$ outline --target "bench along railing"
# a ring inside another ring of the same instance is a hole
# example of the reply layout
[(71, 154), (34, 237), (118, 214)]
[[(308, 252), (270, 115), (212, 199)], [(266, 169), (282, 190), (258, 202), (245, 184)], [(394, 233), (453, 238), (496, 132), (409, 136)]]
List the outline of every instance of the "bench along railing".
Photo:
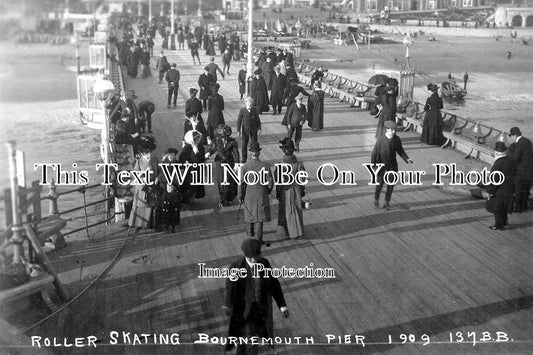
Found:
[[(465, 158), (477, 158), (488, 163), (492, 163), (494, 155), (494, 146), (497, 141), (507, 142), (508, 138), (507, 133), (473, 120), (461, 117), (445, 110), (440, 110), (443, 117), (443, 133), (446, 140), (442, 147), (450, 147), (466, 153)], [(397, 114), (397, 120), (402, 121), (407, 130), (421, 133), (425, 113), (423, 104), (415, 101), (409, 101), (405, 106), (399, 105), (399, 111)]]

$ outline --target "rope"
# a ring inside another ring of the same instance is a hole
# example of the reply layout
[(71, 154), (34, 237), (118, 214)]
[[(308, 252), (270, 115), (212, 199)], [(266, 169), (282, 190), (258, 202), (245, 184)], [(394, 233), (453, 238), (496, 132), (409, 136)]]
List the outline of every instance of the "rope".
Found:
[(87, 291), (98, 281), (107, 273), (111, 270), (127, 243), (129, 239), (130, 227), (129, 227), (126, 233), (124, 241), (120, 248), (106, 267), (94, 280), (75, 296), (70, 300), (52, 313), (34, 324), (23, 329), (21, 333), (25, 333), (34, 328), (40, 325), (50, 319), (57, 314), (62, 311), (83, 295)]

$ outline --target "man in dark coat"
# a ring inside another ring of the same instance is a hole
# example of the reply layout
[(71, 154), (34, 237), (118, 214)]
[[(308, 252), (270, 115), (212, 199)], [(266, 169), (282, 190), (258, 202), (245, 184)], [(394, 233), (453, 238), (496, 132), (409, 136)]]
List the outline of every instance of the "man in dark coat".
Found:
[(151, 128), (152, 127), (151, 122), (151, 114), (155, 112), (155, 104), (148, 100), (144, 100), (139, 103), (137, 110), (139, 115), (138, 126), (137, 130), (145, 133), (145, 123), (147, 123), (148, 129), (148, 133), (152, 133)]
[(196, 65), (196, 58), (198, 61), (198, 65), (201, 65), (201, 61), (200, 60), (198, 51), (199, 47), (199, 45), (195, 39), (193, 39), (190, 44), (189, 46), (193, 60), (194, 65)]
[[(386, 121), (384, 125), (386, 133), (378, 137), (371, 155), (371, 162), (373, 165), (380, 164), (384, 164), (377, 174), (377, 183), (375, 190), (375, 196), (374, 206), (379, 209), (379, 201), (380, 193), (384, 184), (384, 176), (387, 171), (398, 172), (398, 163), (396, 158), (396, 154), (399, 154), (406, 163), (412, 164), (413, 160), (409, 158), (403, 149), (401, 139), (395, 134), (396, 130), (396, 124), (392, 121)], [(395, 185), (387, 185), (385, 196), (385, 203), (383, 208), (390, 209), (390, 202), (394, 186)]]
[(218, 126), (225, 123), (223, 111), (225, 107), (224, 97), (218, 93), (220, 86), (217, 82), (211, 86), (212, 93), (208, 99), (208, 110), (207, 125), (208, 137), (213, 141), (215, 137), (214, 131)]
[(267, 57), (261, 68), (263, 77), (267, 86), (267, 90), (271, 90), (272, 82), (272, 77), (274, 70), (273, 71), (274, 64), (271, 58)]
[(287, 87), (287, 81), (285, 76), (279, 72), (281, 67), (277, 66), (274, 69), (275, 73), (272, 77), (272, 82), (270, 102), (272, 106), (273, 111), (273, 115), (281, 113), (283, 103), (283, 99), (285, 91)]
[(486, 190), (490, 196), (486, 206), (487, 211), (494, 214), (495, 224), (489, 228), (502, 231), (508, 223), (508, 219), (507, 214), (512, 212), (514, 186), (514, 182), (516, 171), (516, 164), (506, 153), (507, 149), (504, 142), (496, 142), (495, 149), (495, 161), (491, 169), (491, 173), (497, 171), (498, 171), (504, 175), (504, 180), (502, 184), (498, 185), (491, 184), (486, 187)]
[(160, 56), (157, 61), (156, 65), (157, 66), (153, 68), (159, 70), (159, 84), (161, 84), (164, 76), (167, 71), (171, 68), (166, 56), (165, 56), (163, 51), (160, 51)]
[(223, 67), (222, 72), (224, 72), (228, 75), (230, 74), (229, 72), (232, 56), (228, 47), (226, 49), (222, 55), (221, 60), (222, 58)]
[(533, 177), (533, 148), (532, 143), (529, 139), (522, 137), (520, 129), (517, 127), (512, 127), (509, 134), (510, 138), (513, 142), (509, 148), (509, 156), (513, 159), (517, 166), (517, 169), (515, 181), (515, 199), (514, 212), (520, 213), (523, 212), (528, 211), (528, 202), (531, 185)]
[(308, 126), (314, 131), (319, 131), (323, 129), (324, 115), (324, 99), (325, 95), (322, 89), (322, 83), (316, 81), (313, 93), (311, 95), (308, 100), (308, 114), (307, 118), (308, 122)]
[(284, 100), (287, 107), (289, 107), (295, 102), (295, 98), (300, 94), (304, 95), (305, 96), (310, 96), (305, 89), (298, 85), (297, 84), (297, 80), (290, 80), (288, 76), (287, 77), (288, 82), (289, 80), (289, 84), (286, 89), (284, 93)]
[(267, 87), (265, 82), (262, 76), (262, 71), (259, 69), (254, 72), (254, 77), (251, 84), (251, 95), (254, 100), (254, 105), (257, 109), (259, 114), (269, 111), (269, 103)]
[[(269, 166), (265, 163), (260, 161), (259, 157), (261, 149), (258, 142), (252, 141), (250, 149), (251, 155), (251, 159), (242, 166), (241, 173), (241, 187), (240, 202), (244, 204), (243, 210), (244, 214), (244, 220), (247, 224), (247, 236), (257, 238), (261, 243), (263, 239), (263, 223), (271, 221), (271, 213), (269, 201), (269, 195), (274, 186), (272, 174)], [(266, 174), (266, 185), (260, 181), (254, 184), (247, 185), (243, 178), (246, 173), (251, 171), (259, 174)]]
[(207, 110), (207, 101), (208, 97), (212, 94), (211, 88), (214, 83), (215, 83), (213, 78), (209, 73), (209, 68), (205, 67), (203, 72), (199, 77), (198, 84), (200, 88), (200, 99), (202, 100), (204, 112), (205, 111)]
[(239, 91), (240, 95), (240, 99), (242, 100), (244, 95), (246, 91), (247, 73), (247, 65), (245, 62), (243, 65), (243, 68), (239, 71), (238, 76)]
[(171, 100), (174, 107), (178, 106), (177, 105), (177, 96), (179, 88), (180, 72), (176, 69), (177, 67), (176, 63), (173, 63), (170, 70), (166, 73), (165, 78), (168, 84), (168, 91), (167, 108), (170, 108)]
[(261, 121), (256, 109), (253, 105), (253, 99), (249, 96), (245, 101), (246, 108), (241, 108), (238, 115), (237, 124), (237, 130), (238, 134), (242, 137), (242, 161), (243, 163), (247, 161), (248, 142), (251, 141), (252, 144), (258, 140), (258, 136), (261, 132)]
[(210, 58), (210, 63), (205, 67), (209, 69), (208, 70), (209, 74), (213, 77), (214, 82), (216, 83), (218, 79), (217, 76), (217, 70), (221, 75), (224, 80), (224, 74), (218, 65), (214, 63), (215, 58), (213, 57)]
[[(244, 255), (231, 265), (230, 268), (246, 268), (246, 276), (233, 281), (228, 278), (226, 282), (226, 299), (224, 309), (230, 319), (228, 336), (245, 337), (250, 338), (254, 336), (267, 337), (273, 337), (273, 328), (272, 297), (285, 318), (290, 316), (279, 281), (274, 277), (265, 277), (265, 271), (255, 272), (260, 275), (254, 275), (254, 270), (259, 270), (260, 267), (271, 268), (270, 262), (266, 259), (261, 257), (261, 241), (250, 238), (243, 242), (241, 248)], [(258, 352), (257, 345), (238, 344), (237, 354), (253, 354)], [(233, 345), (229, 344), (225, 349), (230, 351)]]
[(302, 136), (302, 132), (303, 126), (307, 118), (307, 113), (305, 105), (302, 104), (303, 96), (301, 93), (294, 99), (296, 99), (295, 103), (288, 107), (287, 112), (282, 122), (282, 125), (287, 126), (287, 130), (286, 139), (291, 140), (294, 133), (295, 133), (294, 143), (297, 151), (299, 152), (299, 144), (301, 140)]

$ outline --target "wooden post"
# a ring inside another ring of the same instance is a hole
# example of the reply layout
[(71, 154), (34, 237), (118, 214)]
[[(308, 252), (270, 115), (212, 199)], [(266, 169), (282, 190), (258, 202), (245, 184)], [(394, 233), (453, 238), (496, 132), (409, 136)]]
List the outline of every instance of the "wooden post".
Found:
[(52, 265), (42, 248), (39, 240), (35, 232), (29, 224), (25, 223), (24, 228), (33, 248), (35, 251), (45, 270), (54, 277), (54, 285), (59, 296), (62, 301), (68, 301), (68, 294), (67, 292), (61, 283), (59, 278)]
[(13, 224), (12, 229), (13, 234), (10, 239), (13, 244), (13, 263), (20, 263), (23, 256), (22, 244), (24, 241), (24, 237), (20, 230), (22, 230), (21, 225), (22, 221), (19, 209), (18, 186), (18, 182), (16, 170), (16, 149), (15, 151), (16, 141), (10, 141), (7, 143), (9, 156), (9, 169), (11, 184), (11, 195), (12, 217)]
[(57, 192), (56, 191), (57, 188), (53, 179), (50, 184), (50, 190), (48, 195), (50, 199), (49, 202), (49, 215), (51, 216), (55, 216), (59, 215), (57, 202), (58, 196)]

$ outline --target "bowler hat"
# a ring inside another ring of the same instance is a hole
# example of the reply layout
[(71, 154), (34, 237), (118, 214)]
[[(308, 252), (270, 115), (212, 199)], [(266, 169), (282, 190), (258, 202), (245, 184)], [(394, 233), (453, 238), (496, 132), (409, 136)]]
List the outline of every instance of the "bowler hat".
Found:
[(292, 150), (292, 151), (296, 150), (294, 143), (291, 139), (289, 139), (285, 138), (283, 141), (281, 146), (279, 147), (283, 150)]
[(260, 69), (258, 69), (254, 71), (254, 75), (261, 75), (262, 74), (262, 70)]
[(249, 151), (257, 153), (261, 151), (263, 149), (261, 148), (260, 147), (260, 146), (258, 142), (252, 142), (250, 147), (249, 150)]
[(395, 122), (393, 121), (385, 121), (384, 126), (385, 128), (395, 130), (397, 129), (397, 126)]
[(205, 72), (206, 71), (209, 71), (209, 67), (205, 66), (207, 67), (204, 67)]
[(260, 256), (261, 254), (261, 243), (258, 239), (252, 238), (248, 238), (242, 243), (241, 248), (243, 252), (246, 257), (253, 257), (255, 258)]
[(499, 142), (499, 141), (495, 143), (495, 151), (501, 153), (506, 152), (507, 148), (504, 142)]
[(178, 150), (174, 148), (168, 148), (166, 152), (166, 154), (178, 154)]
[(521, 132), (519, 128), (517, 127), (512, 127), (510, 130), (509, 136), (521, 136)]

